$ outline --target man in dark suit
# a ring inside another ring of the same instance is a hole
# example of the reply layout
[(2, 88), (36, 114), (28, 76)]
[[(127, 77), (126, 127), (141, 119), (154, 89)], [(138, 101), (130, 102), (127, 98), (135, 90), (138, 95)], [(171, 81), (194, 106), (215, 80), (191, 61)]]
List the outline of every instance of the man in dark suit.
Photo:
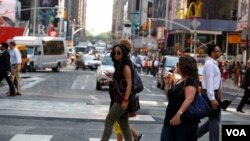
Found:
[(245, 79), (243, 80), (246, 81), (242, 83), (244, 83), (244, 89), (245, 91), (240, 103), (237, 108), (237, 111), (243, 113), (244, 113), (246, 112), (242, 110), (244, 106), (248, 100), (248, 99), (250, 96), (250, 60), (248, 60), (247, 63), (247, 67), (245, 75)]
[(10, 92), (11, 93), (7, 96), (15, 96), (16, 94), (16, 92), (14, 84), (11, 78), (11, 70), (10, 59), (10, 55), (8, 51), (8, 44), (4, 42), (5, 43), (2, 43), (0, 48), (2, 52), (0, 55), (0, 81), (1, 83), (4, 78), (5, 78), (9, 86)]

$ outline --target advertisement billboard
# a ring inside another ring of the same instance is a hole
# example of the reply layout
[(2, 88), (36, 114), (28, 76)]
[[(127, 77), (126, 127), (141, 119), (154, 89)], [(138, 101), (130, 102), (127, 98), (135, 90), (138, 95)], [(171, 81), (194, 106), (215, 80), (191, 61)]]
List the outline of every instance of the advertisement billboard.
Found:
[(247, 27), (248, 16), (249, 4), (249, 0), (239, 0), (238, 3), (238, 12), (237, 19), (238, 17), (237, 22), (237, 30), (244, 30), (242, 29)]
[(0, 26), (15, 26), (16, 20), (19, 19), (20, 19), (20, 4), (17, 4), (17, 0), (0, 0), (0, 15), (1, 19), (5, 22), (1, 22)]
[[(44, 9), (40, 9), (38, 13), (39, 29), (38, 28), (39, 33), (43, 34), (48, 32), (47, 31), (49, 30), (48, 25), (50, 25), (52, 23), (54, 24), (56, 20), (56, 9), (54, 9), (57, 4), (58, 6), (58, 1), (60, 0), (39, 0), (39, 6), (42, 7), (51, 7), (51, 9), (49, 8)], [(55, 27), (57, 27), (57, 25), (52, 25)]]

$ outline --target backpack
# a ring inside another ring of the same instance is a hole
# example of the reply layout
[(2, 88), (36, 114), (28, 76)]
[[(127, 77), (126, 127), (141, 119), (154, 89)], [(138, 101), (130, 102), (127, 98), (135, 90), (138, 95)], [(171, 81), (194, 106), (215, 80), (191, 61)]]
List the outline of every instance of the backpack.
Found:
[(133, 82), (133, 93), (135, 94), (140, 92), (143, 91), (144, 88), (143, 85), (142, 81), (140, 77), (135, 69), (133, 69), (133, 75), (134, 73)]

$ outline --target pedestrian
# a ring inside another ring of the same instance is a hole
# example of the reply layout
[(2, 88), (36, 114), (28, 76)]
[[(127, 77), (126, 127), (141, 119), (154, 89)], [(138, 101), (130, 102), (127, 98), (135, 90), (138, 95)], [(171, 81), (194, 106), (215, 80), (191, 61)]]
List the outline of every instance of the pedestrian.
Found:
[(7, 82), (9, 86), (10, 94), (9, 92), (8, 96), (15, 96), (16, 94), (16, 92), (15, 87), (11, 78), (11, 68), (10, 59), (10, 55), (8, 51), (8, 44), (4, 42), (0, 45), (1, 47), (0, 46), (1, 51), (0, 58), (0, 84), (4, 78)]
[(240, 62), (237, 62), (234, 68), (234, 84), (237, 86), (239, 86), (240, 77), (241, 73), (241, 67)]
[(202, 89), (207, 92), (207, 95), (211, 103), (212, 112), (211, 113), (208, 120), (202, 125), (198, 128), (197, 136), (198, 138), (202, 137), (205, 133), (209, 132), (209, 141), (219, 141), (219, 132), (220, 132), (219, 128), (221, 117), (221, 94), (220, 90), (222, 81), (221, 80), (221, 75), (220, 70), (218, 66), (218, 62), (216, 60), (220, 57), (222, 53), (218, 45), (214, 44), (209, 44), (207, 50), (208, 58), (207, 58), (204, 66), (202, 82)]
[(168, 71), (164, 76), (165, 90), (166, 90), (168, 99), (168, 104), (165, 115), (164, 124), (161, 133), (161, 141), (195, 141), (196, 137), (196, 133), (198, 128), (199, 119), (191, 119), (186, 116), (185, 112), (191, 104), (196, 94), (198, 94), (198, 90), (199, 78), (197, 65), (196, 60), (192, 57), (188, 55), (184, 55), (179, 58), (179, 62), (175, 71), (180, 74), (181, 78), (174, 84), (172, 83), (174, 75)]
[(102, 141), (108, 141), (112, 133), (113, 128), (114, 124), (116, 121), (118, 122), (122, 132), (125, 139), (125, 141), (132, 141), (133, 139), (129, 124), (129, 113), (127, 112), (128, 102), (129, 97), (132, 91), (133, 81), (132, 83), (133, 73), (132, 71), (133, 67), (131, 59), (130, 61), (129, 53), (131, 49), (131, 45), (130, 44), (127, 40), (123, 40), (112, 48), (111, 57), (114, 64), (115, 71), (113, 75), (113, 80), (114, 86), (113, 90), (114, 94), (114, 103), (109, 111), (109, 112), (105, 120), (105, 126), (101, 140)]
[(10, 51), (8, 52), (10, 52), (11, 68), (12, 79), (17, 90), (17, 95), (22, 95), (21, 88), (21, 81), (20, 77), (21, 63), (22, 59), (21, 58), (21, 54), (19, 50), (18, 50), (14, 41), (11, 41), (9, 44)]
[(244, 94), (241, 100), (239, 106), (238, 104), (237, 111), (243, 113), (244, 113), (246, 112), (242, 110), (244, 106), (248, 100), (250, 96), (250, 60), (247, 61), (247, 66), (245, 74), (244, 83), (243, 81), (244, 85), (243, 83), (244, 90)]
[(141, 58), (137, 53), (136, 57), (136, 61), (135, 59), (136, 63), (136, 67), (138, 72), (141, 73), (142, 66), (142, 62)]
[[(108, 79), (103, 82), (105, 86), (106, 85), (109, 85), (109, 93), (111, 101), (110, 104), (110, 109), (114, 103), (114, 85), (112, 77), (113, 77), (113, 74), (109, 72), (106, 72), (106, 74), (108, 77)], [(123, 135), (120, 127), (117, 121), (116, 121), (113, 126), (117, 137), (117, 141), (123, 141)], [(140, 140), (143, 136), (143, 134), (138, 132), (135, 128), (130, 125), (130, 129), (135, 140), (133, 141), (140, 141)], [(136, 113), (132, 114), (129, 114), (129, 117), (133, 117), (136, 116)]]

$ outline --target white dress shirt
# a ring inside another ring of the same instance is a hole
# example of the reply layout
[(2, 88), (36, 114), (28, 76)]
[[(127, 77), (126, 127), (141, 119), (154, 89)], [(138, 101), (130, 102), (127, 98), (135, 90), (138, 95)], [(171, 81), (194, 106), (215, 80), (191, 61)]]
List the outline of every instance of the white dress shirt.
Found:
[(22, 60), (20, 51), (15, 47), (14, 49), (13, 47), (13, 49), (9, 51), (11, 59), (12, 60), (10, 60), (12, 65), (15, 64), (21, 64)]
[(218, 66), (218, 62), (212, 58), (210, 57), (208, 57), (205, 63), (204, 69), (203, 72), (202, 84), (202, 88), (207, 90), (207, 95), (210, 101), (215, 100), (215, 95), (214, 90), (216, 90), (220, 89), (221, 85), (221, 74)]

